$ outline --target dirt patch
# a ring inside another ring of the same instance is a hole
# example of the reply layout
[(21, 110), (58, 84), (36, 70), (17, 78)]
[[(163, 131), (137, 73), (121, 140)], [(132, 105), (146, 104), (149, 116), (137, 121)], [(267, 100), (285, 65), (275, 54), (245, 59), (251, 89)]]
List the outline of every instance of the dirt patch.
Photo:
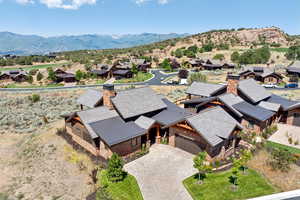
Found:
[(263, 150), (259, 152), (258, 152), (248, 164), (250, 168), (254, 169), (258, 171), (264, 175), (273, 185), (277, 186), (280, 190), (285, 191), (295, 190), (300, 188), (300, 167), (296, 165), (291, 165), (291, 169), (287, 172), (275, 171), (267, 164), (267, 162), (270, 157), (269, 158), (269, 153)]
[(0, 168), (5, 172), (0, 174), (0, 193), (8, 194), (12, 197), (26, 199), (50, 199), (79, 200), (83, 199), (95, 190), (90, 175), (92, 170), (96, 167), (87, 155), (73, 150), (72, 146), (67, 143), (63, 138), (55, 134), (57, 128), (62, 126), (64, 122), (60, 121), (52, 124), (53, 128), (44, 130), (39, 133), (31, 134), (5, 134), (1, 135), (0, 146)]

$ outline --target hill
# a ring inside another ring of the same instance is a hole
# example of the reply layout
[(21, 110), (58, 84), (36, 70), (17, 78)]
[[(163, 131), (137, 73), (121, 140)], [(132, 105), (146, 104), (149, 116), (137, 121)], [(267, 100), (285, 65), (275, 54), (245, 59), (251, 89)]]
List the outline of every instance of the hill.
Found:
[(163, 34), (148, 33), (138, 34), (130, 34), (117, 36), (115, 35), (100, 35), (92, 34), (73, 36), (44, 37), (34, 35), (25, 35), (17, 34), (9, 32), (0, 32), (0, 55), (7, 54), (23, 55), (36, 54), (44, 54), (50, 52), (54, 52), (69, 51), (85, 49), (99, 49), (120, 48), (124, 48), (156, 42), (169, 39), (187, 36), (187, 34), (175, 34), (177, 33)]

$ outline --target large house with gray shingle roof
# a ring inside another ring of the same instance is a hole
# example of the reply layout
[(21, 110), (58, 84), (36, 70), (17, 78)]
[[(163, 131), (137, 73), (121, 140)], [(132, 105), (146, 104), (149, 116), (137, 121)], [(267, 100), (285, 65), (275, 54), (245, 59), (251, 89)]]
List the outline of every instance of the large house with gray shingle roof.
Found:
[[(271, 93), (265, 89), (265, 88), (258, 84), (253, 79), (239, 80), (240, 77), (236, 75), (228, 75), (228, 79), (227, 90), (221, 94), (219, 92), (219, 87), (223, 87), (223, 85), (208, 87), (212, 84), (201, 83), (200, 85), (194, 83), (187, 91), (192, 90), (201, 91), (201, 94), (211, 94), (209, 95), (199, 95), (199, 97), (182, 102), (185, 108), (194, 113), (199, 113), (207, 109), (221, 106), (226, 111), (235, 119), (242, 124), (245, 129), (259, 133), (260, 133), (273, 123), (280, 122), (286, 123), (292, 125), (300, 126), (300, 102), (290, 100)], [(203, 87), (197, 89), (196, 85)]]
[(114, 153), (127, 157), (141, 150), (143, 145), (147, 147), (155, 143), (160, 143), (162, 138), (168, 141), (169, 145), (186, 150), (191, 153), (197, 154), (201, 151), (207, 151), (211, 158), (216, 158), (230, 151), (238, 145), (237, 138), (238, 133), (242, 128), (241, 124), (221, 107), (218, 107), (198, 113), (193, 113), (186, 109), (179, 107), (164, 97), (155, 93), (150, 87), (144, 87), (119, 91), (115, 91), (113, 85), (104, 85), (102, 92), (95, 90), (87, 90), (84, 94), (79, 97), (77, 102), (81, 105), (81, 110), (65, 116), (66, 131), (76, 143), (95, 156), (107, 159)]
[(241, 81), (243, 79), (254, 79), (257, 81), (267, 84), (276, 84), (282, 81), (283, 78), (282, 75), (274, 71), (276, 70), (266, 67), (245, 67), (244, 70), (239, 73)]

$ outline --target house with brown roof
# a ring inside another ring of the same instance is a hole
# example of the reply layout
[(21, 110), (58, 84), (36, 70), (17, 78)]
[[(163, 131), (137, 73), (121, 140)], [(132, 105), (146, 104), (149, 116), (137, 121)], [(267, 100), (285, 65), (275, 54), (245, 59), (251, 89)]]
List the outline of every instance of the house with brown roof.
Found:
[(74, 74), (69, 72), (67, 72), (61, 69), (56, 69), (54, 72), (56, 78), (56, 82), (59, 83), (59, 82), (63, 82), (67, 83), (76, 82), (76, 79)]
[(26, 81), (28, 79), (28, 75), (26, 71), (22, 70), (11, 70), (9, 71), (4, 71), (4, 72), (0, 74), (0, 80), (6, 81), (10, 81), (21, 82)]
[[(76, 143), (95, 156), (107, 159), (114, 153), (127, 157), (141, 150), (142, 146), (149, 146), (155, 143), (160, 143), (162, 138), (168, 140), (170, 145), (183, 149), (191, 153), (197, 154), (201, 151), (207, 151), (211, 158), (216, 158), (230, 151), (238, 145), (237, 134), (242, 128), (241, 124), (219, 107), (199, 113), (192, 113), (185, 109), (179, 107), (165, 98), (157, 94), (151, 89), (147, 87), (138, 88), (121, 91), (115, 91), (113, 85), (103, 85), (103, 91), (97, 94), (96, 90), (89, 90), (84, 94), (78, 98), (78, 102), (81, 106), (81, 110), (64, 116), (67, 132)], [(209, 127), (208, 121), (215, 124)]]

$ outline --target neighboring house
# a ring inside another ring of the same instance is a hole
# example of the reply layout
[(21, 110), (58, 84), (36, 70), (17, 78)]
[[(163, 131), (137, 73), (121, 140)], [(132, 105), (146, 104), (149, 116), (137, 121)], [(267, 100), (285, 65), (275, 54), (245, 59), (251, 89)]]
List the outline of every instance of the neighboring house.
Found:
[(223, 65), (223, 63), (221, 61), (217, 60), (209, 60), (209, 59), (204, 63), (202, 63), (202, 68), (205, 70), (218, 70), (222, 69)]
[(216, 96), (225, 92), (226, 92), (226, 85), (213, 84), (200, 82), (193, 82), (186, 92), (188, 94), (188, 98), (190, 99), (198, 97), (207, 97)]
[(150, 62), (148, 62), (144, 59), (133, 59), (132, 58), (131, 63), (136, 65), (138, 70), (138, 71), (147, 72), (147, 70), (151, 68), (152, 63)]
[(57, 83), (62, 82), (68, 83), (72, 82), (76, 82), (76, 79), (74, 74), (69, 72), (67, 72), (61, 69), (56, 69), (54, 72), (56, 79), (56, 81)]
[(185, 63), (190, 66), (188, 67), (197, 68), (201, 68), (202, 64), (203, 62), (204, 64), (204, 60), (196, 58), (197, 59), (191, 59)]
[(27, 80), (28, 76), (27, 72), (22, 70), (13, 70), (9, 71), (5, 71), (1, 73), (3, 74), (0, 74), (0, 80), (9, 81), (22, 82)]
[(288, 75), (293, 76), (300, 77), (300, 61), (295, 61), (293, 64), (287, 67), (286, 71)]
[(117, 79), (128, 78), (132, 78), (133, 76), (133, 74), (131, 70), (125, 69), (118, 69), (120, 70), (113, 71), (113, 76)]
[(193, 83), (187, 91), (190, 93), (197, 93), (199, 97), (182, 102), (185, 108), (191, 112), (198, 113), (210, 108), (220, 106), (235, 119), (244, 126), (245, 129), (258, 133), (264, 131), (267, 127), (276, 122), (281, 122), (293, 125), (300, 126), (300, 102), (292, 101), (270, 93), (265, 88), (258, 84), (253, 79), (239, 80), (240, 76), (229, 74), (228, 79), (227, 90), (221, 89), (224, 85), (216, 85), (210, 87), (206, 84)]
[(93, 155), (102, 158), (107, 159), (114, 153), (126, 157), (136, 152), (140, 151), (143, 145), (148, 146), (155, 143), (160, 143), (162, 138), (169, 140), (169, 144), (195, 154), (201, 151), (207, 151), (211, 158), (217, 158), (223, 156), (234, 148), (238, 143), (237, 133), (243, 128), (239, 122), (233, 118), (220, 107), (205, 111), (198, 114), (194, 114), (174, 104), (165, 98), (155, 93), (152, 89), (145, 87), (116, 92), (113, 85), (103, 85), (103, 91), (96, 95), (96, 90), (93, 91), (89, 90), (78, 99), (78, 103), (88, 107), (89, 109), (80, 111), (64, 116), (66, 124), (67, 133), (72, 136), (72, 139)]
[(276, 84), (281, 82), (283, 78), (280, 74), (269, 68), (265, 67), (249, 67), (240, 72), (239, 74), (242, 80), (243, 79), (248, 79), (252, 78), (256, 80), (257, 81), (268, 84)]
[(177, 69), (181, 67), (180, 63), (174, 58), (170, 59), (169, 58), (170, 64), (172, 69)]
[(112, 65), (100, 64), (98, 64), (96, 69), (91, 70), (91, 73), (97, 75), (95, 76), (99, 77), (103, 79), (105, 79), (109, 78), (113, 76), (113, 69), (114, 69)]

